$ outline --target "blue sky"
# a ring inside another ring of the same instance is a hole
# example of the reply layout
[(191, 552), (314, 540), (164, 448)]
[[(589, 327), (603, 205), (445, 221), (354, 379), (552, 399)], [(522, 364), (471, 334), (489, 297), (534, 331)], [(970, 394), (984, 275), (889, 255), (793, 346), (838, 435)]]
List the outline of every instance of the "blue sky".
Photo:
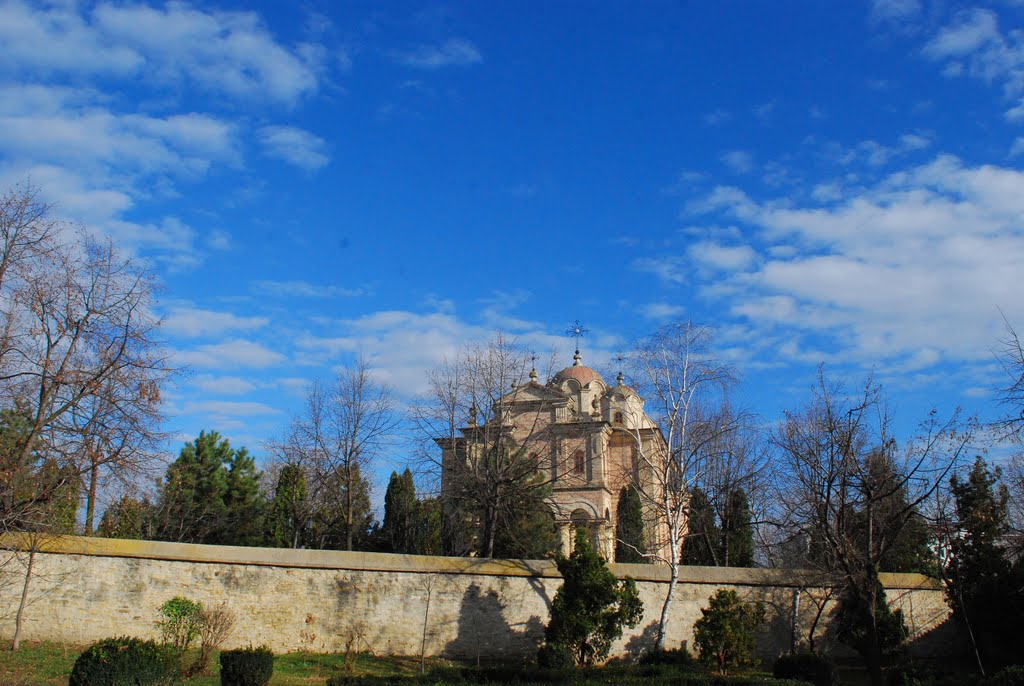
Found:
[(989, 418), (999, 411), (992, 390), (1005, 381), (993, 354), (1002, 331), (1001, 315), (1024, 328), (1020, 283), (1024, 249), (1024, 3), (866, 2), (433, 3), (429, 2), (169, 3), (0, 0), (0, 187), (31, 181), (62, 216), (105, 234), (152, 266), (164, 285), (159, 304), (167, 345), (189, 373), (167, 392), (169, 427), (181, 441), (206, 427), (262, 455), (261, 440), (283, 432), (306, 384), (360, 354), (406, 399), (424, 388), (424, 372), (462, 344), (502, 330), (533, 349), (571, 363), (572, 342), (563, 332), (577, 318), (592, 331), (582, 344), (586, 363), (607, 371), (616, 352), (668, 320), (687, 317), (716, 327), (720, 350), (744, 375), (736, 399), (771, 422), (806, 400), (818, 364), (854, 380), (873, 370), (905, 429), (933, 406), (948, 414), (956, 405)]

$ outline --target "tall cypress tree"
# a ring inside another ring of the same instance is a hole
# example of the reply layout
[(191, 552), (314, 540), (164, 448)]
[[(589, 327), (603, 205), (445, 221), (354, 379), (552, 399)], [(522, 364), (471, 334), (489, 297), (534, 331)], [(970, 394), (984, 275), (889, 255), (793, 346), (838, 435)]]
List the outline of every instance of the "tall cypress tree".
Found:
[(718, 566), (719, 562), (716, 548), (719, 547), (721, 534), (715, 520), (715, 513), (704, 491), (698, 487), (694, 487), (690, 493), (690, 500), (688, 508), (688, 527), (682, 552), (681, 563), (686, 565)]
[(391, 552), (407, 554), (419, 554), (417, 547), (419, 510), (412, 473), (407, 467), (402, 474), (392, 472), (385, 496), (385, 507), (382, 534)]
[(634, 488), (625, 487), (620, 490), (617, 509), (615, 561), (627, 563), (647, 563), (651, 561), (642, 554), (646, 551), (642, 505), (638, 491)]
[(737, 488), (730, 491), (722, 519), (721, 532), (721, 545), (719, 559), (719, 563), (724, 566), (741, 567), (754, 567), (754, 555), (753, 532), (749, 502), (744, 489)]
[(270, 508), (268, 532), (269, 544), (275, 547), (298, 548), (305, 544), (308, 507), (308, 492), (305, 475), (299, 465), (287, 464), (281, 467)]

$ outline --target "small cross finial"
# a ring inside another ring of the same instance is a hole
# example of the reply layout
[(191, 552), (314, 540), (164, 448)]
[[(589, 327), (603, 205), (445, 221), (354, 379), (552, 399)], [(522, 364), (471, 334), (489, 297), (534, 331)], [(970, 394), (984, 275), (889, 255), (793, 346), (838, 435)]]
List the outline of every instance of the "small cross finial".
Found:
[(585, 334), (589, 333), (589, 329), (585, 328), (578, 319), (566, 330), (566, 334), (572, 336), (575, 340), (576, 348), (574, 360), (578, 358), (580, 354), (579, 349), (579, 341)]

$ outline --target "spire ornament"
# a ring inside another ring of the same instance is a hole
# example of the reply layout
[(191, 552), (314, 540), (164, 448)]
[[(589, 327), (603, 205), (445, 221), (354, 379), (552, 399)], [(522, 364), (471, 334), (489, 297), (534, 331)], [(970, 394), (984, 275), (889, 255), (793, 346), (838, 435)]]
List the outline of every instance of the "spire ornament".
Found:
[(575, 347), (574, 362), (573, 366), (581, 366), (582, 360), (580, 353), (579, 346), (580, 339), (586, 334), (589, 333), (589, 329), (585, 328), (578, 319), (564, 332), (568, 335), (572, 336), (575, 340)]

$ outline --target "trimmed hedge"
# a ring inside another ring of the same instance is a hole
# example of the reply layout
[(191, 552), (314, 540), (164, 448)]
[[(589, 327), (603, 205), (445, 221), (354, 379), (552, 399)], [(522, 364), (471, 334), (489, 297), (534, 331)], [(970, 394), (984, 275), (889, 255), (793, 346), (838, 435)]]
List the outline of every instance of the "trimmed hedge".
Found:
[(69, 686), (140, 686), (174, 684), (181, 679), (180, 653), (172, 647), (159, 644), (151, 640), (144, 640), (125, 636), (105, 639), (92, 645), (77, 658), (70, 676)]
[(837, 681), (838, 677), (835, 666), (832, 662), (823, 656), (812, 653), (782, 654), (775, 662), (773, 668), (773, 675), (778, 678), (794, 679), (806, 681), (818, 686), (833, 686)]
[(451, 686), (493, 684), (515, 684), (519, 686), (549, 686), (555, 684), (578, 686), (606, 686), (611, 683), (617, 686), (807, 686), (806, 682), (780, 679), (761, 675), (732, 675), (724, 676), (679, 670), (666, 665), (649, 665), (641, 667), (618, 667), (564, 670), (526, 669), (510, 667), (436, 669), (423, 676), (397, 677), (338, 675), (327, 679), (326, 686)]
[(537, 662), (539, 667), (545, 669), (570, 669), (576, 666), (575, 657), (570, 649), (560, 644), (554, 643), (545, 643), (538, 649), (537, 656)]
[(220, 652), (221, 680), (221, 686), (264, 686), (269, 683), (273, 673), (274, 654), (267, 646), (251, 647)]

